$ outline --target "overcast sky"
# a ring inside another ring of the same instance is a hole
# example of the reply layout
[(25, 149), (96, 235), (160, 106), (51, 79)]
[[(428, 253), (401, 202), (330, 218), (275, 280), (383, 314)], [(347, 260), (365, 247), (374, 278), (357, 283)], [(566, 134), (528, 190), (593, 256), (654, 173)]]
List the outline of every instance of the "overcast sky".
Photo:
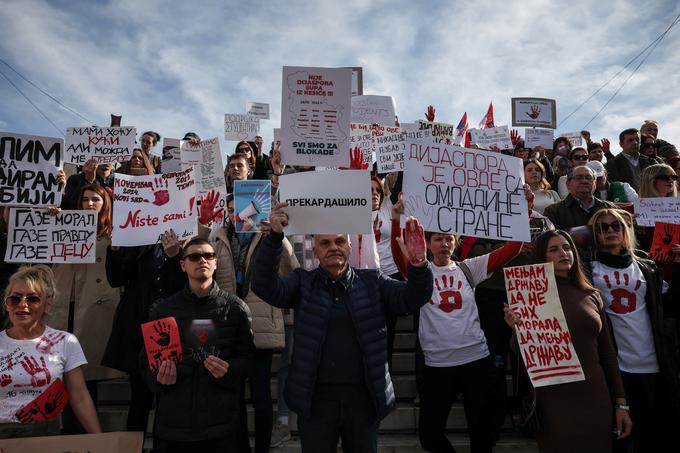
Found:
[[(473, 126), (483, 117), (490, 100), (494, 103), (496, 125), (510, 124), (510, 97), (531, 96), (557, 99), (558, 123), (666, 29), (680, 13), (678, 1), (559, 1), (538, 0), (510, 1), (383, 1), (379, 0), (311, 1), (205, 1), (183, 2), (154, 0), (88, 1), (2, 0), (0, 11), (0, 57), (52, 95), (98, 125), (109, 125), (109, 112), (123, 114), (123, 124), (157, 131), (164, 137), (180, 137), (190, 129), (205, 138), (223, 135), (223, 113), (243, 113), (248, 100), (271, 104), (271, 119), (260, 123), (267, 144), (280, 121), (281, 66), (363, 66), (364, 93), (394, 96), (400, 121), (409, 122), (422, 117), (428, 103), (437, 107), (437, 121), (456, 124), (466, 110)], [(615, 151), (618, 133), (625, 128), (639, 127), (646, 118), (660, 121), (660, 137), (680, 145), (680, 25), (673, 28), (604, 112), (589, 126), (594, 138), (610, 137)], [(57, 137), (58, 132), (0, 75), (0, 130)], [(91, 124), (57, 105), (0, 63), (0, 68), (60, 129)], [(558, 132), (581, 130), (631, 72), (625, 71), (559, 128)], [(235, 143), (222, 141), (223, 150), (231, 154)]]

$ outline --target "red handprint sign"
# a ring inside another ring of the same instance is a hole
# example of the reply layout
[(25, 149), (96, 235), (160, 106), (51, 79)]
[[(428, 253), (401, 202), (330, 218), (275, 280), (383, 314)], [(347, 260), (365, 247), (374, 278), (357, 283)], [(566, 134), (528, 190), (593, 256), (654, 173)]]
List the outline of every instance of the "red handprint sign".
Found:
[(532, 105), (530, 114), (529, 112), (525, 112), (527, 116), (528, 116), (533, 119), (537, 119), (539, 116), (541, 112), (541, 109), (539, 105)]
[[(463, 282), (459, 280), (456, 283), (453, 275), (443, 275), (434, 279), (434, 281), (440, 301), (438, 308), (446, 313), (450, 313), (455, 310), (462, 308), (462, 297), (460, 291)], [(433, 300), (430, 299), (429, 303), (434, 304)]]
[(613, 275), (616, 285), (621, 285), (623, 281), (623, 287), (619, 287), (612, 289), (611, 279), (609, 275), (604, 275), (603, 278), (607, 286), (611, 291), (611, 308), (614, 313), (621, 314), (630, 313), (636, 309), (637, 301), (636, 291), (640, 288), (642, 282), (640, 280), (636, 280), (632, 289), (632, 291), (628, 289), (634, 283), (627, 273), (623, 273), (623, 276), (619, 271), (615, 271)]
[(141, 328), (150, 369), (153, 371), (157, 370), (161, 363), (166, 360), (169, 360), (177, 362), (182, 360), (182, 350), (179, 331), (175, 318), (171, 317), (167, 317), (157, 320), (142, 324)]
[(68, 402), (68, 393), (61, 379), (57, 379), (48, 387), (35, 399), (17, 411), (15, 415), (21, 423), (35, 423), (57, 418)]

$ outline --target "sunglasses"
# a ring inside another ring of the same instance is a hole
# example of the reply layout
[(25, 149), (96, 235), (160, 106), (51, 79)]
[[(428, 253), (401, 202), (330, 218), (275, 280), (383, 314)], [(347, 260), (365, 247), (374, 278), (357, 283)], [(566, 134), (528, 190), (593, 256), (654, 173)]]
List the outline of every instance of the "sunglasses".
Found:
[(42, 300), (40, 296), (36, 295), (19, 296), (17, 295), (11, 295), (7, 297), (6, 296), (5, 301), (6, 305), (11, 306), (16, 306), (20, 304), (24, 300), (26, 300), (27, 304), (32, 306), (39, 304)]
[(623, 226), (622, 225), (619, 221), (615, 221), (609, 224), (607, 223), (596, 223), (595, 228), (596, 232), (602, 233), (606, 233), (608, 232), (610, 228), (615, 232), (619, 232), (621, 231)]
[(183, 259), (188, 260), (192, 262), (198, 262), (202, 259), (205, 259), (207, 261), (211, 261), (216, 259), (218, 255), (214, 252), (206, 252), (204, 253), (193, 253), (186, 255), (185, 255)]
[(671, 180), (676, 181), (678, 180), (678, 176), (676, 175), (659, 175), (654, 179), (666, 181), (667, 182)]
[(579, 161), (584, 161), (588, 160), (588, 156), (584, 155), (576, 155), (572, 157), (572, 160)]

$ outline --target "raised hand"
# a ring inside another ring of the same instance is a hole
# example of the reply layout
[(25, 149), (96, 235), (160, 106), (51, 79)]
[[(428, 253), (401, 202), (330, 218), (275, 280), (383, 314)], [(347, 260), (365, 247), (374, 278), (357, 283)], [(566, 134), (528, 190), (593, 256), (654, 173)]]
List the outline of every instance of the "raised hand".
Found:
[(86, 180), (90, 183), (94, 183), (96, 174), (97, 165), (97, 161), (94, 159), (89, 159), (84, 165), (82, 171), (84, 175)]
[(345, 170), (349, 169), (353, 169), (364, 170), (368, 168), (368, 163), (364, 163), (363, 156), (359, 147), (355, 147), (354, 149), (350, 149), (350, 167), (338, 167), (341, 169)]
[(510, 136), (513, 146), (517, 144), (521, 138), (521, 137), (518, 131), (514, 129), (513, 128), (510, 132)]
[(163, 247), (165, 253), (167, 257), (172, 258), (178, 255), (180, 251), (181, 246), (177, 236), (173, 229), (166, 231), (160, 235), (160, 240)]
[(56, 180), (62, 192), (65, 188), (66, 182), (66, 175), (64, 171), (60, 169), (57, 174), (57, 176)]
[(412, 265), (418, 267), (426, 266), (426, 246), (423, 228), (418, 221), (418, 220), (413, 217), (409, 217), (406, 222), (405, 235), (405, 241), (397, 237), (397, 242), (403, 253), (409, 260)]
[(219, 200), (219, 192), (212, 190), (206, 195), (201, 195), (200, 199), (199, 214), (198, 219), (201, 224), (206, 225), (210, 225), (219, 215), (223, 213), (224, 209), (221, 208), (215, 212), (215, 207)]
[(285, 169), (285, 165), (281, 164), (281, 158), (280, 143), (276, 143), (273, 150), (269, 161), (273, 171), (274, 175), (282, 175)]
[(427, 108), (427, 110), (425, 113), (425, 118), (428, 120), (426, 121), (433, 122), (435, 119), (435, 108), (431, 105), (430, 104)]
[(601, 140), (601, 146), (605, 154), (610, 152), (610, 141), (607, 139), (605, 138)]
[(288, 225), (289, 217), (286, 211), (287, 206), (288, 207), (287, 203), (276, 203), (272, 208), (269, 218), (269, 225), (272, 231), (279, 233), (283, 232), (283, 229)]
[(591, 143), (591, 136), (590, 132), (586, 130), (583, 130), (579, 133), (581, 133), (581, 135), (588, 145), (589, 144)]

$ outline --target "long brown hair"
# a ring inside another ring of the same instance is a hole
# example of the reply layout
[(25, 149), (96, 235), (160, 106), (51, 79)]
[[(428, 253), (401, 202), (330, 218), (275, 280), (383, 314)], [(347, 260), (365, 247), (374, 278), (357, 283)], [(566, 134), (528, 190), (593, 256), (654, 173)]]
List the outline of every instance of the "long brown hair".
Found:
[(97, 237), (108, 236), (112, 230), (112, 216), (111, 205), (112, 205), (110, 197), (107, 191), (98, 184), (88, 184), (82, 188), (78, 200), (78, 209), (82, 209), (83, 196), (85, 191), (89, 191), (97, 193), (103, 200), (102, 208), (98, 214), (97, 229)]
[[(147, 175), (151, 175), (155, 174), (154, 168), (145, 152), (140, 148), (134, 148), (133, 153), (138, 150), (141, 154), (144, 168), (146, 169)], [(123, 162), (116, 172), (119, 173), (129, 175), (133, 175), (132, 168), (132, 156), (131, 159), (127, 161)]]
[(572, 250), (574, 258), (573, 264), (568, 273), (568, 279), (571, 284), (584, 291), (589, 292), (597, 291), (588, 281), (582, 270), (581, 261), (578, 250), (573, 240), (569, 234), (562, 230), (549, 230), (540, 235), (534, 242), (534, 246), (532, 263), (547, 263), (546, 254), (549, 241), (553, 238), (561, 236), (567, 240)]

